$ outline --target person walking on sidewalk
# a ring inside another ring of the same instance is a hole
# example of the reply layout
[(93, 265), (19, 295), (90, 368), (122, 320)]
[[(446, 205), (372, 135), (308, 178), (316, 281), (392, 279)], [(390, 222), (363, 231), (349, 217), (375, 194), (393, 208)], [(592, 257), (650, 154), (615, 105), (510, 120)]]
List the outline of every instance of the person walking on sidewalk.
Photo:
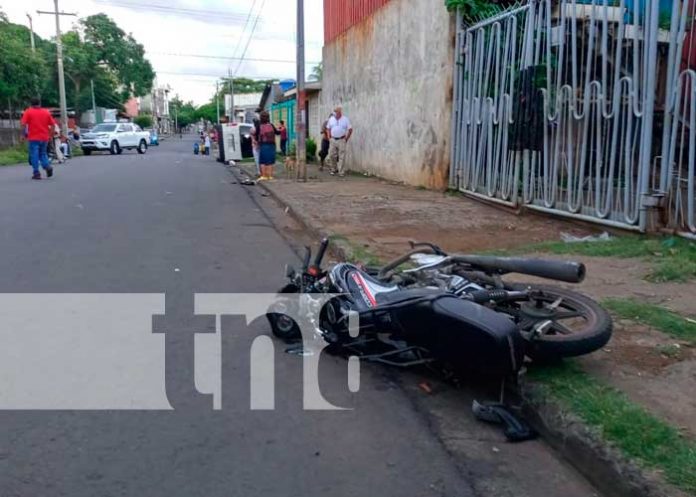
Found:
[(331, 173), (333, 175), (337, 174), (341, 177), (345, 176), (344, 165), (346, 150), (346, 146), (352, 134), (353, 130), (349, 118), (343, 114), (341, 105), (334, 109), (334, 114), (329, 120), (327, 124), (327, 129), (330, 137), (329, 160), (332, 168)]
[(320, 165), (319, 170), (322, 171), (324, 170), (325, 160), (329, 153), (330, 145), (330, 136), (327, 129), (328, 121), (333, 115), (332, 112), (322, 124), (321, 129), (321, 146), (319, 154), (320, 160)]
[(31, 107), (25, 110), (21, 119), (21, 124), (27, 128), (27, 136), (29, 143), (29, 152), (30, 160), (33, 170), (33, 174), (32, 179), (37, 180), (42, 179), (39, 167), (40, 164), (46, 172), (48, 178), (53, 176), (53, 171), (47, 153), (48, 142), (52, 137), (56, 122), (47, 109), (41, 107), (39, 98), (35, 97), (31, 99)]
[(280, 142), (281, 152), (283, 156), (287, 156), (287, 149), (288, 133), (287, 128), (284, 121), (280, 119), (278, 130), (280, 134)]
[(256, 139), (259, 144), (259, 160), (261, 171), (261, 175), (259, 180), (269, 180), (273, 178), (273, 169), (276, 159), (276, 135), (281, 134), (270, 121), (270, 117), (268, 111), (263, 111), (260, 115), (260, 122), (259, 127), (255, 129), (256, 135)]

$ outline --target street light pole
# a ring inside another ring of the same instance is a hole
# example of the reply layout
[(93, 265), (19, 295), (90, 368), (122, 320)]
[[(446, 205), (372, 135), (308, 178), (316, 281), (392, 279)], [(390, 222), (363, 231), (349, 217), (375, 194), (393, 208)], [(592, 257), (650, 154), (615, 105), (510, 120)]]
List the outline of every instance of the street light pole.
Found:
[(30, 33), (30, 39), (32, 52), (35, 52), (35, 42), (33, 26), (33, 21), (32, 16), (28, 13), (26, 13), (27, 18), (29, 19)]
[(219, 94), (219, 83), (216, 79), (216, 101), (217, 121), (218, 126), (220, 123), (220, 113)]
[(297, 171), (298, 179), (302, 178), (303, 181), (307, 181), (306, 146), (305, 97), (305, 64), (304, 19), (304, 0), (297, 0), (297, 104), (296, 133)]
[(78, 15), (74, 13), (65, 13), (59, 11), (58, 0), (54, 0), (55, 12), (37, 11), (38, 14), (50, 14), (55, 16), (56, 30), (57, 67), (58, 71), (59, 94), (61, 118), (61, 126), (62, 132), (67, 133), (68, 125), (67, 107), (64, 74), (62, 44), (60, 26), (60, 15), (73, 16)]

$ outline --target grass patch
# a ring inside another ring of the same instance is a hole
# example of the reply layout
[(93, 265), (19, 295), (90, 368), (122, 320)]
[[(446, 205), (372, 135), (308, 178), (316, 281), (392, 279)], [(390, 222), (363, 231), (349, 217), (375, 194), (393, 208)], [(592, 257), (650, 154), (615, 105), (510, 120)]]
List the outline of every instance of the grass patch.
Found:
[(28, 164), (28, 155), (27, 148), (26, 144), (22, 144), (9, 148), (0, 150), (0, 166), (9, 165), (22, 164), (20, 163)]
[(331, 245), (341, 246), (346, 254), (347, 262), (358, 263), (368, 266), (378, 266), (382, 265), (382, 262), (378, 256), (368, 248), (353, 242), (341, 235), (333, 235), (329, 237)]
[(677, 487), (689, 493), (696, 493), (696, 445), (685, 437), (675, 428), (653, 416), (641, 407), (631, 402), (623, 393), (596, 380), (571, 363), (565, 363), (561, 365), (530, 370), (529, 377), (540, 384), (545, 392), (550, 395), (588, 424), (599, 430), (604, 439), (615, 445), (624, 453), (646, 467), (662, 471), (666, 480)]
[(603, 300), (601, 304), (621, 318), (630, 320), (650, 326), (672, 337), (690, 342), (696, 345), (696, 323), (691, 322), (686, 320), (683, 316), (659, 306), (638, 301), (634, 299), (626, 299), (612, 298)]
[(620, 236), (605, 242), (593, 242), (565, 243), (560, 241), (546, 242), (525, 247), (521, 250), (528, 252), (533, 251), (539, 251), (562, 255), (580, 255), (598, 257), (643, 258), (649, 260), (654, 266), (647, 279), (654, 282), (664, 282), (669, 281), (684, 282), (696, 278), (696, 243), (679, 237), (661, 238), (628, 236)]

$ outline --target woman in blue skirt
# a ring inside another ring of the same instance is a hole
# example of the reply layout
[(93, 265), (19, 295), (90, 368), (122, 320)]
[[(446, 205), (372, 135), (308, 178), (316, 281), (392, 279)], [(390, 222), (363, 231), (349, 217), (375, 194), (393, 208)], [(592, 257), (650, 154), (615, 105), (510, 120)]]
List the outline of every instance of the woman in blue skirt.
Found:
[(276, 135), (281, 134), (270, 121), (270, 117), (267, 111), (260, 112), (260, 121), (259, 125), (256, 129), (256, 139), (259, 144), (259, 161), (261, 172), (260, 180), (269, 180), (273, 178), (273, 169), (276, 159)]

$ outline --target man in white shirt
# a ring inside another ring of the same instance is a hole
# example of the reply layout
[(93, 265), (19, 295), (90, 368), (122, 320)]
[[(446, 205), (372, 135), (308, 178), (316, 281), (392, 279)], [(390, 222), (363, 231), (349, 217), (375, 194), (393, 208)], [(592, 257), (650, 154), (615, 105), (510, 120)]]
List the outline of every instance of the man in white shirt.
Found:
[(329, 158), (329, 163), (331, 166), (331, 175), (337, 174), (341, 177), (345, 176), (344, 165), (346, 146), (353, 132), (350, 120), (342, 112), (342, 107), (339, 106), (334, 109), (334, 114), (329, 120), (326, 127), (327, 139), (330, 139)]

